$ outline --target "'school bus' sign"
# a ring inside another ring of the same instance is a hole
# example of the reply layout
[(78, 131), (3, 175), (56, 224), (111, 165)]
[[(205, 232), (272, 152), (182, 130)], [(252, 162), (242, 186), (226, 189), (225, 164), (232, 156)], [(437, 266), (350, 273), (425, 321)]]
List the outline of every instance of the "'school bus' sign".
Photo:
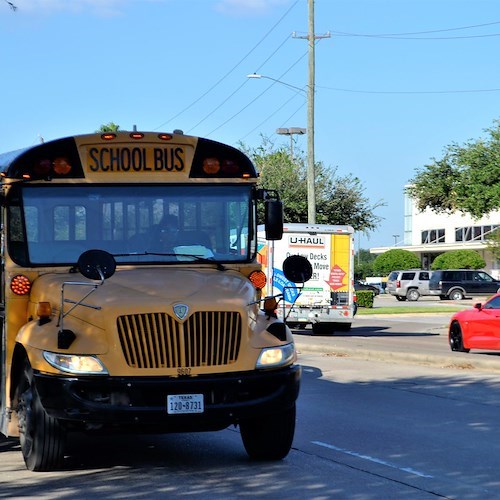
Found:
[(121, 146), (113, 147), (109, 146), (91, 147), (87, 148), (87, 162), (88, 170), (95, 173), (122, 172), (182, 172), (186, 166), (186, 154), (184, 146), (174, 145), (161, 147), (147, 146), (137, 147)]

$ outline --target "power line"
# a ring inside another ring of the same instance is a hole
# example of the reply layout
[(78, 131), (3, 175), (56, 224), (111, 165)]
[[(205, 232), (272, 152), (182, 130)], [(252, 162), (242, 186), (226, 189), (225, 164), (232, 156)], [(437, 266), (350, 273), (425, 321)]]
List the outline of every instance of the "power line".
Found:
[(466, 93), (476, 93), (499, 92), (500, 88), (484, 89), (455, 90), (442, 90), (420, 91), (385, 91), (363, 90), (359, 90), (342, 88), (338, 88), (322, 86), (315, 86), (318, 88), (335, 91), (353, 93), (376, 94), (443, 94)]
[[(188, 130), (188, 133), (194, 129), (215, 113), (219, 109), (235, 95), (242, 87), (248, 83), (248, 80), (245, 80), (242, 84), (237, 87), (232, 93), (217, 106), (196, 124)], [(289, 39), (288, 34), (285, 39), (269, 57), (260, 65), (258, 69), (259, 69), (271, 58), (275, 55), (278, 51)]]
[(332, 31), (331, 34), (338, 36), (352, 37), (367, 38), (390, 39), (407, 40), (443, 40), (464, 39), (483, 38), (492, 37), (496, 37), (500, 36), (500, 33), (487, 34), (481, 35), (453, 36), (445, 37), (413, 37), (401, 35), (387, 35), (365, 34), (345, 33)]
[(207, 138), (213, 133), (221, 128), (240, 114), (252, 104), (255, 102), (271, 88), (276, 84), (281, 82), (278, 81), (284, 76), (304, 58), (307, 54), (307, 52), (300, 57), (284, 72), (277, 79), (273, 79), (274, 81), (263, 91), (247, 104), (237, 112), (235, 113), (220, 125), (207, 134)]
[[(260, 123), (250, 131), (241, 138), (240, 141), (242, 141), (266, 123), (280, 111), (290, 102), (297, 97), (297, 93), (296, 95), (293, 95), (282, 104), (282, 105), (269, 115)], [(305, 103), (304, 101), (299, 107), (289, 118), (290, 119), (301, 109), (304, 107)]]
[(423, 35), (437, 33), (441, 33), (464, 30), (500, 24), (500, 20), (488, 23), (478, 24), (452, 28), (447, 28), (435, 30), (431, 30), (412, 32), (395, 33), (375, 34), (366, 34), (354, 33), (331, 30), (336, 36), (357, 37), (380, 38), (411, 39), (412, 40), (425, 40), (448, 39), (459, 39), (474, 38), (493, 37), (500, 36), (500, 33), (477, 35), (469, 35), (449, 37), (414, 37), (414, 35)]
[(203, 94), (190, 104), (168, 120), (164, 122), (153, 130), (157, 130), (176, 119), (178, 117), (191, 108), (201, 100), (207, 95), (231, 74), (237, 67), (241, 65), (243, 61), (247, 59), (257, 48), (271, 33), (283, 20), (289, 13), (297, 4), (300, 0), (296, 0), (290, 7), (261, 39), (241, 60)]

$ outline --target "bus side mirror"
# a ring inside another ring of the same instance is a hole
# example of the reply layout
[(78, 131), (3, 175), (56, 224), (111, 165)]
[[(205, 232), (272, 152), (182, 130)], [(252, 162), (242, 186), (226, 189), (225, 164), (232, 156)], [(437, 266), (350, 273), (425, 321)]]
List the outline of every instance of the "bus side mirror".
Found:
[(284, 217), (283, 212), (283, 203), (279, 200), (270, 199), (265, 201), (265, 230), (266, 240), (281, 240), (283, 235), (283, 221)]
[(88, 279), (103, 281), (113, 275), (116, 269), (116, 263), (114, 257), (106, 251), (100, 250), (89, 250), (82, 253), (79, 258), (77, 266), (81, 274)]

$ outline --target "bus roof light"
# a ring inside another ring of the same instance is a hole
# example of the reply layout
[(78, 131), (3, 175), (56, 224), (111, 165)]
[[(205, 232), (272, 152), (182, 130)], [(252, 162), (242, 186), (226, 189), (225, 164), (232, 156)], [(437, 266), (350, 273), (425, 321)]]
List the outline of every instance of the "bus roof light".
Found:
[(101, 134), (101, 139), (106, 140), (112, 140), (116, 138), (116, 134), (114, 133), (105, 133)]
[(53, 168), (55, 173), (61, 175), (66, 175), (72, 170), (72, 166), (71, 165), (67, 159), (63, 157), (59, 157), (54, 160), (53, 164)]
[(212, 174), (212, 175), (216, 174), (220, 171), (221, 167), (221, 165), (219, 159), (212, 157), (208, 157), (210, 158), (205, 158), (203, 161), (203, 171), (207, 174)]
[(130, 133), (130, 138), (137, 140), (140, 139), (144, 138), (144, 134), (139, 132), (134, 132)]
[(173, 138), (172, 134), (160, 133), (159, 135), (158, 133), (158, 138), (162, 140), (171, 140)]
[(33, 170), (36, 175), (39, 176), (44, 177), (50, 174), (50, 173), (52, 166), (52, 162), (48, 159), (41, 159), (41, 160), (37, 162), (34, 166)]

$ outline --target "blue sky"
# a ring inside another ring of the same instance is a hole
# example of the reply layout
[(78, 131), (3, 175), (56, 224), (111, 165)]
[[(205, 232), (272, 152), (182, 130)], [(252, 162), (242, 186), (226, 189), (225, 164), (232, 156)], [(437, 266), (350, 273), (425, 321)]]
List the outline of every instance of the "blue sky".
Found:
[[(269, 79), (247, 79), (246, 75), (255, 72), (305, 90), (307, 86), (307, 44), (308, 14), (307, 0), (10, 0), (18, 9), (13, 11), (6, 0), (0, 0), (0, 153), (64, 136), (92, 132), (111, 120), (126, 129), (170, 131), (174, 129), (236, 145), (240, 141), (258, 147), (263, 134), (288, 147), (288, 138), (274, 134), (278, 127), (307, 127), (307, 107), (304, 93)], [(341, 174), (358, 176), (371, 203), (386, 202), (375, 213), (384, 219), (377, 230), (360, 238), (361, 248), (394, 245), (394, 235), (403, 235), (403, 187), (419, 167), (442, 156), (445, 146), (479, 138), (500, 114), (500, 2), (496, 0), (315, 0), (315, 34), (332, 34), (316, 44), (315, 157)], [(300, 136), (293, 148), (307, 150), (306, 136)]]

